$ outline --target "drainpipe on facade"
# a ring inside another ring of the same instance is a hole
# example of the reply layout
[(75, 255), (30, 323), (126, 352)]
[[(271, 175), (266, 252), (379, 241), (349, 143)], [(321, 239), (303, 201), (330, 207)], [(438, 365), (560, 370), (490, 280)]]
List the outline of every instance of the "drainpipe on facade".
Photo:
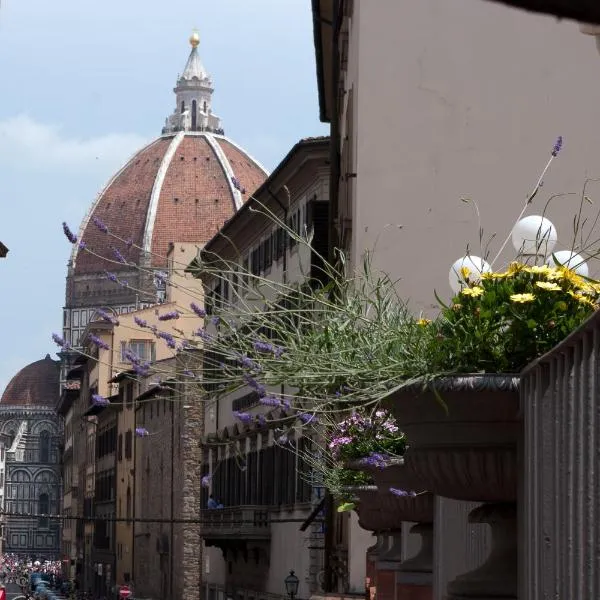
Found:
[[(283, 211), (284, 215), (283, 220), (286, 225), (288, 224), (289, 204), (290, 206), (291, 198), (288, 193), (288, 206), (286, 207), (271, 190), (270, 188), (267, 188), (267, 191), (270, 195), (280, 207)], [(283, 274), (282, 280), (284, 285), (287, 283), (287, 250), (288, 246), (287, 241), (287, 235), (283, 235)], [(285, 394), (285, 385), (281, 384), (280, 392), (282, 396)]]
[(174, 548), (173, 544), (174, 538), (174, 425), (175, 403), (171, 401), (171, 468), (170, 485), (171, 489), (170, 508), (170, 545), (169, 549), (170, 557), (170, 575), (169, 580), (170, 596), (170, 600), (174, 600), (173, 588), (174, 566)]
[[(334, 0), (333, 4), (332, 27), (333, 27), (331, 56), (332, 64), (332, 81), (331, 115), (330, 147), (331, 157), (329, 233), (329, 259), (332, 265), (336, 263), (335, 249), (339, 242), (337, 232), (339, 206), (340, 146), (338, 109), (337, 94), (339, 89), (340, 71), (338, 42), (341, 22), (340, 0)], [(324, 518), (325, 524), (324, 549), (324, 592), (329, 593), (333, 592), (332, 556), (335, 543), (335, 536), (334, 499), (326, 488), (325, 493), (325, 503)]]

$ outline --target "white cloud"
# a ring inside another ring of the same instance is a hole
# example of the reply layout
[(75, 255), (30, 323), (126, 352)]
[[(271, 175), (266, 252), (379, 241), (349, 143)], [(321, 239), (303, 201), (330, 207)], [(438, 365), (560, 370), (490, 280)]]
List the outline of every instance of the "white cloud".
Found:
[(38, 122), (27, 115), (22, 114), (0, 122), (0, 160), (6, 165), (31, 171), (43, 171), (57, 168), (81, 171), (95, 171), (99, 168), (103, 170), (108, 166), (117, 168), (148, 140), (136, 134), (112, 133), (97, 137), (85, 138), (68, 137), (60, 126)]

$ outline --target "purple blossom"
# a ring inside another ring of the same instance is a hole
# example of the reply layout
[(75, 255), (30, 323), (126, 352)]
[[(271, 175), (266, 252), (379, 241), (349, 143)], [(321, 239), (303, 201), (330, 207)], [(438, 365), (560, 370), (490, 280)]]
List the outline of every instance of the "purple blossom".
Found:
[(134, 364), (133, 367), (134, 372), (138, 375), (142, 377), (146, 377), (149, 376), (150, 372), (150, 364), (148, 363), (144, 363), (142, 364)]
[(240, 421), (245, 424), (249, 424), (252, 420), (252, 416), (248, 413), (246, 412), (234, 411), (233, 414), (234, 418), (238, 419)]
[(134, 317), (134, 321), (139, 327), (144, 328), (146, 328), (148, 325), (147, 321), (143, 319), (136, 316)]
[(206, 312), (204, 309), (194, 302), (193, 302), (189, 305), (192, 310), (198, 317), (203, 318), (206, 316)]
[(165, 341), (168, 347), (172, 349), (176, 349), (177, 345), (174, 338), (170, 333), (166, 332), (158, 331), (156, 334), (157, 336)]
[(174, 310), (175, 311), (170, 311), (161, 315), (159, 315), (158, 320), (161, 321), (166, 321), (170, 320), (179, 319), (179, 315), (180, 316), (178, 311)]
[(339, 446), (350, 444), (353, 442), (353, 438), (346, 436), (337, 436), (339, 437), (334, 437), (329, 444), (329, 448), (333, 450), (337, 448)]
[(110, 405), (110, 401), (106, 398), (98, 394), (93, 394), (91, 397), (92, 404), (96, 406), (102, 407)]
[(232, 184), (235, 189), (239, 191), (243, 190), (242, 189), (242, 187), (239, 181), (236, 177), (232, 176), (231, 179)]
[(555, 157), (558, 155), (562, 148), (563, 144), (563, 137), (559, 136), (556, 141), (553, 147), (552, 152), (552, 156)]
[(194, 372), (188, 369), (187, 369), (183, 371), (182, 370), (182, 374), (188, 377), (195, 378), (195, 376)]
[(96, 216), (94, 216), (92, 220), (94, 224), (101, 232), (106, 233), (108, 232), (108, 228), (103, 221)]
[(129, 250), (133, 245), (133, 239), (128, 239), (126, 242), (126, 246)]
[(110, 349), (109, 345), (96, 335), (90, 333), (88, 337), (89, 341), (91, 342), (99, 348), (104, 350), (108, 350)]
[(201, 486), (204, 488), (208, 488), (210, 487), (211, 479), (212, 478), (211, 475), (206, 475), (201, 478)]
[(221, 317), (216, 316), (212, 317), (211, 322), (214, 326), (218, 326), (220, 322), (220, 318)]
[(261, 384), (254, 378), (247, 374), (243, 374), (243, 379), (249, 387), (257, 392), (260, 398), (266, 396), (266, 388)]
[(266, 424), (266, 419), (264, 415), (260, 414), (256, 416), (257, 423), (261, 426), (267, 425)]
[(117, 261), (124, 264), (128, 264), (126, 259), (123, 255), (117, 248), (113, 248), (113, 253)]
[(261, 404), (266, 406), (277, 407), (281, 406), (282, 404), (281, 400), (279, 398), (272, 396), (266, 396), (262, 398), (261, 397), (260, 402)]
[(302, 413), (298, 415), (297, 415), (299, 420), (304, 424), (309, 424), (312, 422), (317, 422), (317, 417), (313, 414), (306, 413)]
[(253, 344), (253, 348), (258, 352), (266, 353), (270, 353), (274, 354), (277, 359), (283, 354), (284, 350), (282, 347), (271, 344), (273, 343), (257, 340)]
[(393, 495), (401, 497), (414, 497), (416, 496), (416, 492), (412, 491), (403, 490), (396, 488), (390, 487), (389, 490)]
[(96, 311), (96, 315), (105, 321), (111, 323), (115, 325), (119, 325), (119, 322), (117, 318), (113, 315), (102, 309), (97, 309)]
[(360, 463), (364, 465), (381, 469), (385, 468), (388, 465), (390, 457), (382, 453), (378, 453), (372, 452), (366, 457), (360, 459)]
[(76, 243), (78, 238), (77, 237), (70, 229), (66, 222), (62, 222), (63, 231), (66, 237), (71, 244), (75, 244)]
[(243, 355), (238, 358), (238, 363), (242, 365), (245, 368), (251, 370), (259, 371), (261, 370), (260, 365), (259, 365), (253, 360), (247, 356)]
[(107, 279), (115, 283), (119, 283), (118, 279), (115, 273), (109, 272), (110, 271), (105, 271), (105, 275)]
[(85, 250), (87, 246), (86, 242), (82, 240), (81, 240), (78, 245), (79, 250)]
[(136, 364), (140, 364), (141, 362), (141, 358), (134, 352), (130, 349), (128, 348), (123, 351), (123, 358), (127, 361), (135, 365)]
[(135, 429), (135, 433), (137, 437), (145, 437), (149, 435), (149, 433), (147, 429), (140, 427), (139, 427)]
[(55, 333), (52, 334), (52, 339), (58, 346), (62, 348), (67, 349), (69, 348), (69, 344), (62, 337)]
[(287, 434), (282, 434), (282, 435), (278, 437), (277, 441), (280, 445), (284, 445), (288, 444), (289, 440)]
[(206, 342), (208, 342), (212, 341), (212, 335), (205, 330), (204, 328), (201, 328), (194, 332), (195, 337), (199, 337)]

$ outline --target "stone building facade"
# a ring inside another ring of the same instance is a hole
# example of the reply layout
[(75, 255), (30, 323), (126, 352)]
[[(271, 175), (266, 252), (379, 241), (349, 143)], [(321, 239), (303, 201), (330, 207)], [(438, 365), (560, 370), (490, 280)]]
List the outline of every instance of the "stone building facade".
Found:
[(35, 556), (39, 559), (58, 559), (60, 554), (60, 522), (47, 516), (59, 514), (61, 503), (60, 447), (62, 443), (63, 429), (61, 420), (55, 409), (58, 402), (59, 384), (59, 363), (48, 356), (44, 359), (30, 364), (17, 373), (9, 383), (0, 400), (0, 438), (4, 447), (4, 494), (2, 500), (2, 507), (4, 511), (4, 551), (24, 555)]

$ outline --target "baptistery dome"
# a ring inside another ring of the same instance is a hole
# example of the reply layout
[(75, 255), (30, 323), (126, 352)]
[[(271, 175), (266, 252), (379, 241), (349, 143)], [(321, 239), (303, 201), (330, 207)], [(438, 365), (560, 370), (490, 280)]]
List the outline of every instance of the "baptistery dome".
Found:
[[(99, 194), (79, 228), (79, 243), (74, 245), (68, 270), (63, 333), (67, 342), (77, 346), (81, 334), (96, 308), (111, 308), (117, 313), (127, 312), (162, 299), (155, 280), (147, 275), (166, 269), (169, 245), (175, 242), (206, 243), (265, 180), (268, 174), (262, 166), (237, 144), (226, 136), (219, 118), (212, 110), (213, 83), (200, 59), (198, 51), (199, 37), (195, 34), (190, 38), (191, 50), (187, 62), (174, 90), (176, 98), (175, 110), (166, 120), (160, 136), (140, 150), (113, 176)], [(128, 282), (126, 286), (115, 284), (115, 279)]]
[(0, 400), (0, 404), (14, 406), (45, 406), (54, 408), (58, 400), (59, 384), (59, 362), (51, 359), (48, 354), (44, 359), (31, 363), (20, 370), (10, 381), (4, 391)]

